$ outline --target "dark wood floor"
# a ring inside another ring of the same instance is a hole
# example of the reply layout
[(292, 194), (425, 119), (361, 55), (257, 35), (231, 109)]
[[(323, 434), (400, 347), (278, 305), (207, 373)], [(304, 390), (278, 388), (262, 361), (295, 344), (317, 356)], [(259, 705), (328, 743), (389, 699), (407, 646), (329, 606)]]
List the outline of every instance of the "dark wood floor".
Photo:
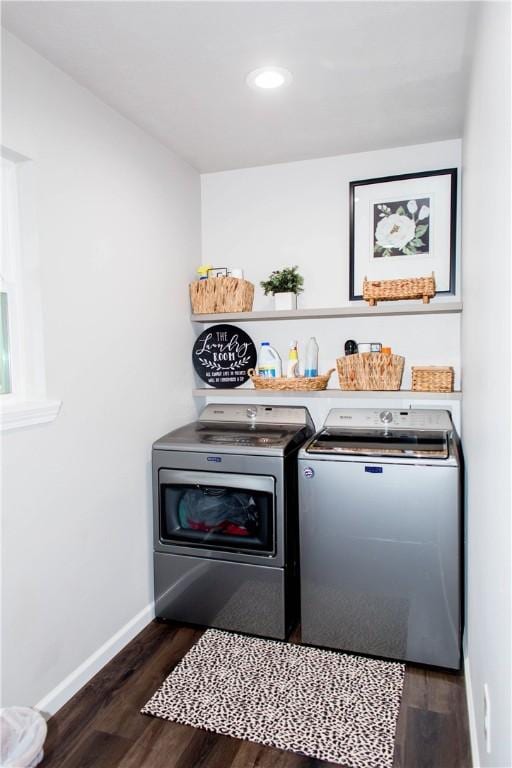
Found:
[[(140, 714), (140, 709), (182, 657), (199, 638), (203, 630), (178, 624), (153, 622), (144, 630), (63, 707), (50, 721), (42, 768), (334, 768), (334, 764), (196, 729)], [(463, 676), (408, 666), (398, 724), (393, 768), (469, 768), (470, 762)]]

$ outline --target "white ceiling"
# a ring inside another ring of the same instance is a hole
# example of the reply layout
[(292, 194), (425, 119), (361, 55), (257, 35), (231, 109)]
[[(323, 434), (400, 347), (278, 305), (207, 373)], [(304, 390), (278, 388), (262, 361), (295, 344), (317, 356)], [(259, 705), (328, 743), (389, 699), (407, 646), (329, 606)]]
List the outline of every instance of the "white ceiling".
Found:
[[(461, 136), (474, 2), (251, 2), (53, 2), (4, 2), (2, 25), (124, 115), (176, 151), (202, 172), (208, 172), (440, 140)], [(261, 92), (248, 88), (244, 80), (249, 70), (269, 64), (284, 66), (293, 72), (293, 83), (285, 89)]]

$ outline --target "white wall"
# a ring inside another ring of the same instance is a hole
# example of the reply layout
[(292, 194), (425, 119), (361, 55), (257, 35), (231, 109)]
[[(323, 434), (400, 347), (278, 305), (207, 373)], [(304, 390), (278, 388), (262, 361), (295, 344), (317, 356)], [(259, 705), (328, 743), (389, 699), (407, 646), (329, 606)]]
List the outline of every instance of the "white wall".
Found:
[[(460, 139), (429, 144), (202, 175), (203, 262), (220, 266), (243, 267), (246, 278), (257, 284), (254, 309), (270, 309), (273, 298), (264, 296), (259, 284), (274, 269), (297, 264), (305, 279), (305, 291), (299, 298), (299, 307), (332, 307), (348, 305), (349, 215), (349, 181), (410, 172), (460, 166), (461, 148)], [(324, 371), (335, 366), (335, 359), (343, 353), (345, 339), (353, 338), (357, 341), (380, 341), (407, 359), (402, 388), (410, 388), (410, 365), (453, 365), (456, 370), (456, 389), (460, 384), (460, 315), (432, 315), (423, 317), (395, 317), (289, 321), (245, 323), (243, 327), (258, 345), (261, 340), (269, 340), (286, 360), (289, 341), (296, 338), (303, 353), (310, 335), (316, 335), (320, 348), (319, 368)], [(332, 376), (330, 387), (338, 387), (336, 375)], [(325, 401), (319, 417), (328, 410)]]
[[(34, 161), (48, 394), (64, 402), (56, 422), (3, 435), (3, 704), (35, 705), (142, 610), (140, 622), (150, 620), (152, 595), (150, 472), (150, 445), (160, 434), (194, 416), (189, 359), (192, 338), (186, 285), (200, 257), (200, 178), (194, 170), (9, 34), (4, 35), (3, 144)], [(61, 697), (46, 703), (50, 710), (63, 701)]]
[[(464, 192), (463, 197), (463, 285), (464, 307), (462, 338), (464, 389), (463, 414), (464, 447), (467, 466), (468, 602), (467, 615), (467, 654), (479, 756), (474, 755), (476, 765), (509, 768), (512, 764), (511, 731), (511, 577), (510, 404), (511, 388), (510, 365), (510, 258), (511, 250), (510, 227), (511, 206), (510, 189), (510, 5), (506, 3), (484, 3), (479, 20), (474, 67), (471, 80), (463, 143)], [(483, 685), (490, 686), (492, 753), (486, 751), (483, 730)]]

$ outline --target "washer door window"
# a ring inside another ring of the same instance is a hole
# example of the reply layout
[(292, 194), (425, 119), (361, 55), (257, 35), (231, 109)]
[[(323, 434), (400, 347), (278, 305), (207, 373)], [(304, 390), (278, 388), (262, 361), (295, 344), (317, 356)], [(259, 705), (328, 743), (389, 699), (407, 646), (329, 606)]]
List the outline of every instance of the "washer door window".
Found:
[(200, 548), (261, 554), (275, 554), (274, 513), (275, 482), (274, 477), (170, 470), (160, 470), (159, 476), (160, 494), (160, 539), (163, 544), (191, 546)]

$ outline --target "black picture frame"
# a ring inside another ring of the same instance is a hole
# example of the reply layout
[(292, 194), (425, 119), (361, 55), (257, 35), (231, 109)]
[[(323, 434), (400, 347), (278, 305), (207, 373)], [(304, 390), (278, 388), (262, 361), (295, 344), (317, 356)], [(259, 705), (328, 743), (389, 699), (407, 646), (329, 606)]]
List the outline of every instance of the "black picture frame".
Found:
[[(362, 284), (360, 280), (358, 259), (361, 259), (361, 248), (365, 248), (365, 243), (359, 243), (357, 233), (360, 228), (356, 219), (356, 202), (358, 189), (375, 185), (390, 184), (389, 192), (392, 197), (392, 185), (397, 182), (411, 180), (435, 178), (442, 176), (448, 177), (450, 185), (449, 202), (449, 213), (444, 217), (449, 221), (448, 232), (443, 232), (441, 238), (446, 248), (446, 256), (439, 256), (443, 261), (448, 258), (449, 264), (445, 266), (446, 276), (449, 282), (446, 288), (436, 288), (436, 295), (443, 294), (454, 295), (456, 291), (456, 246), (457, 224), (457, 198), (458, 176), (457, 168), (449, 168), (432, 171), (426, 171), (360, 180), (349, 182), (349, 297), (350, 301), (362, 300)], [(389, 278), (369, 274), (368, 279), (394, 279), (392, 274)], [(402, 191), (400, 195), (404, 200), (408, 197)], [(394, 277), (415, 276), (398, 274)], [(356, 281), (360, 281), (360, 285), (355, 285)], [(407, 185), (400, 185), (401, 190)]]

